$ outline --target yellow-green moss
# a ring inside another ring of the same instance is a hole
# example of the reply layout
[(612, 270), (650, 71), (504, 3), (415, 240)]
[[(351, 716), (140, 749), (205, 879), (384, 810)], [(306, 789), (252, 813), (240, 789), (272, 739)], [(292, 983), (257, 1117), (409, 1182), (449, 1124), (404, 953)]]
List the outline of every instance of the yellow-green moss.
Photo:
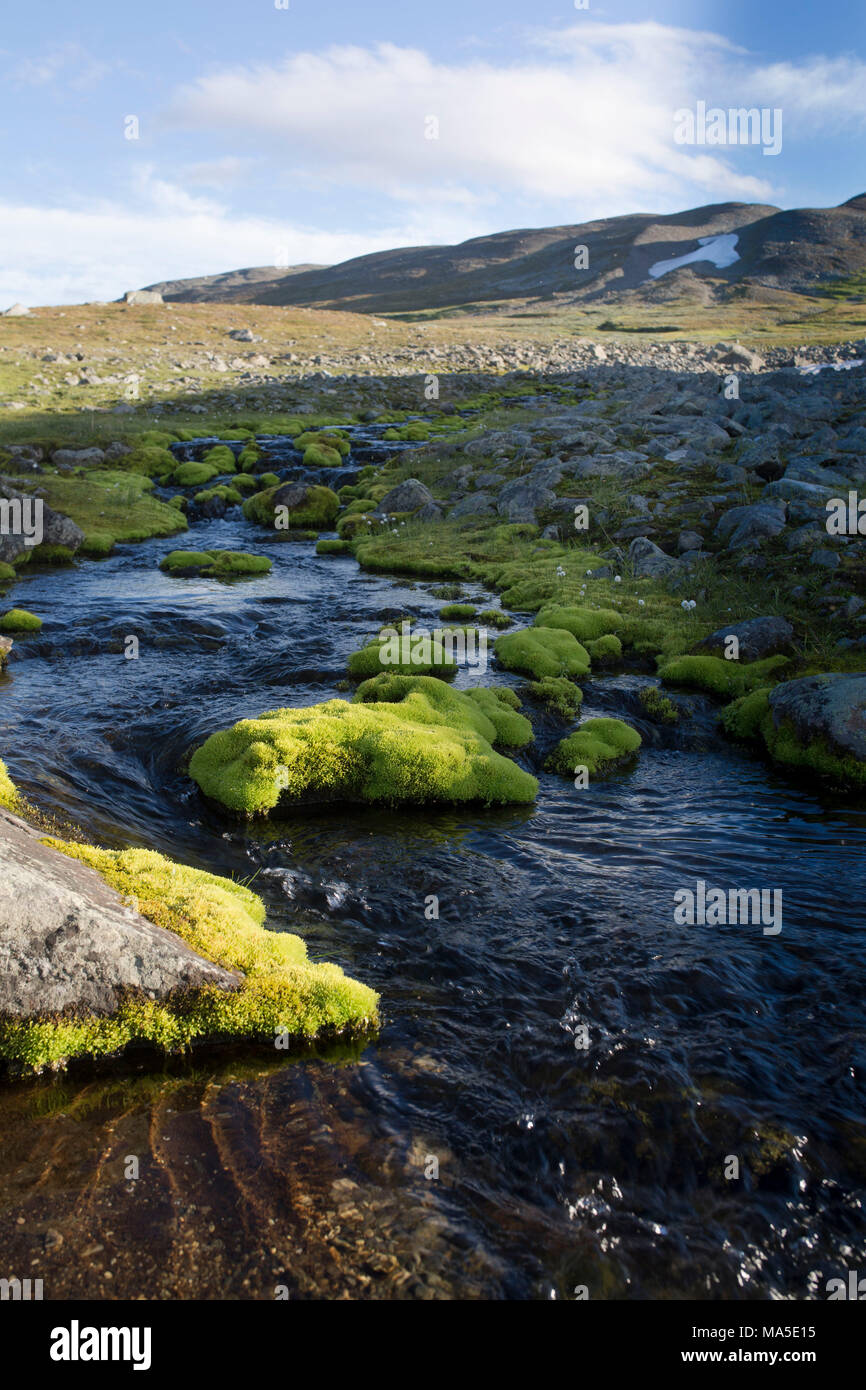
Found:
[(0, 617), (0, 631), (8, 633), (23, 633), (40, 631), (43, 625), (42, 619), (26, 610), (20, 609), (10, 609)]
[[(330, 529), (339, 511), (339, 501), (335, 493), (327, 487), (314, 485), (307, 488), (303, 502), (290, 510), (289, 521), (292, 528), (323, 530)], [(273, 527), (275, 522), (275, 508), (281, 504), (276, 499), (282, 485), (258, 493), (246, 500), (243, 505), (243, 513), (248, 519), (268, 527)]]
[(590, 657), (586, 650), (570, 632), (560, 629), (535, 627), (500, 636), (495, 643), (495, 654), (505, 668), (539, 679), (545, 676), (585, 676), (590, 670)]
[[(424, 629), (409, 630), (408, 644), (404, 644), (401, 633), (395, 628), (385, 628), (363, 648), (351, 654), (348, 660), (348, 671), (353, 678), (362, 679), (385, 673), (418, 676), (434, 675), (443, 680), (455, 680), (458, 667), (453, 655), (455, 648)], [(408, 660), (401, 660), (404, 654), (408, 656)]]
[(789, 664), (787, 657), (779, 655), (747, 664), (714, 656), (686, 655), (665, 663), (659, 668), (659, 676), (664, 683), (697, 689), (724, 699), (730, 700), (766, 684), (780, 669)]
[(638, 732), (624, 722), (614, 718), (596, 718), (588, 720), (576, 731), (561, 741), (547, 760), (546, 769), (573, 778), (577, 769), (585, 766), (590, 776), (604, 774), (615, 765), (636, 753), (642, 741)]
[(22, 798), (10, 778), (4, 762), (0, 759), (0, 807), (16, 813), (22, 805)]
[(772, 686), (753, 691), (732, 702), (720, 715), (720, 723), (729, 736), (738, 740), (762, 743), (766, 751), (775, 762), (797, 769), (807, 769), (841, 786), (866, 787), (866, 762), (834, 750), (823, 736), (804, 742), (799, 738), (790, 722), (782, 719), (777, 727), (769, 702)]
[(612, 665), (622, 659), (622, 645), (619, 637), (613, 634), (606, 634), (593, 640), (587, 641), (586, 648), (592, 660), (600, 665)]
[(494, 752), (489, 740), (477, 731), (485, 714), (480, 707), (469, 715), (466, 705), (446, 719), (440, 694), (415, 687), (398, 703), (387, 701), (347, 703), (338, 699), (303, 709), (278, 709), (213, 735), (193, 754), (189, 772), (205, 794), (235, 812), (251, 816), (269, 813), (281, 803), (303, 799), (409, 803), (482, 801), (487, 803), (530, 802), (537, 792), (537, 782), (508, 759)]
[(259, 575), (270, 572), (272, 563), (269, 558), (242, 552), (214, 550), (200, 552), (179, 550), (170, 552), (160, 563), (161, 569), (175, 576), (186, 577), (190, 576), (226, 579), (246, 575)]
[(551, 710), (565, 718), (569, 718), (579, 709), (583, 699), (583, 694), (579, 687), (565, 677), (553, 677), (547, 676), (538, 681), (529, 682), (525, 688), (533, 698), (538, 700)]
[(611, 634), (620, 634), (627, 628), (627, 621), (621, 613), (610, 609), (595, 609), (549, 605), (541, 609), (534, 620), (534, 626), (567, 630), (582, 643), (588, 643)]
[(1, 1021), (0, 1026), (0, 1056), (38, 1067), (83, 1055), (97, 1056), (113, 1053), (132, 1042), (147, 1042), (169, 1053), (184, 1049), (197, 1040), (274, 1038), (279, 1031), (305, 1040), (338, 1032), (361, 1032), (376, 1025), (378, 997), (371, 989), (345, 975), (337, 965), (309, 963), (304, 942), (294, 935), (264, 929), (265, 906), (253, 891), (229, 880), (175, 863), (154, 852), (139, 849), (112, 851), (50, 839), (46, 843), (97, 870), (112, 887), (128, 898), (143, 916), (182, 937), (197, 953), (228, 969), (245, 972), (239, 990), (230, 993), (211, 987), (182, 993), (162, 1003), (130, 997), (111, 1017), (85, 1016)]
[(345, 554), (351, 554), (351, 546), (348, 541), (341, 539), (321, 539), (317, 541), (316, 549), (316, 553), (322, 555)]

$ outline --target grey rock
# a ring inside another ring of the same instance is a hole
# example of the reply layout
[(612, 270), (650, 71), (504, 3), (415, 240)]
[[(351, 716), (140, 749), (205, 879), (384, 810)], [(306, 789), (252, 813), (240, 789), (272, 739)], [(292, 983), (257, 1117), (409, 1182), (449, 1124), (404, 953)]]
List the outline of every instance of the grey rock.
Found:
[(138, 915), (94, 870), (42, 844), (37, 833), (16, 816), (0, 811), (0, 1013), (19, 1018), (72, 1008), (104, 1016), (115, 1011), (126, 991), (135, 991), (152, 1000), (163, 1000), (174, 990), (207, 986), (233, 991), (241, 978), (196, 954), (181, 938)]
[[(68, 518), (55, 511), (43, 503), (42, 512), (42, 544), (61, 546), (76, 552), (84, 539), (84, 532)], [(26, 545), (24, 535), (10, 534), (0, 534), (0, 560), (4, 563), (12, 563), (20, 556), (33, 547)], [(0, 478), (0, 497), (10, 501), (19, 500), (23, 503), (32, 499), (29, 495), (18, 490), (4, 478)]]
[(838, 553), (827, 548), (822, 547), (815, 550), (809, 555), (809, 563), (817, 567), (831, 571), (839, 567), (841, 560)]
[(764, 539), (775, 537), (784, 529), (786, 517), (785, 503), (774, 499), (770, 502), (762, 501), (758, 503), (735, 507), (725, 512), (718, 522), (715, 533), (718, 538), (727, 542), (727, 548), (732, 550), (751, 548)]
[(751, 371), (761, 371), (765, 365), (764, 359), (757, 353), (737, 343), (720, 345), (723, 350), (717, 360), (723, 365), (728, 365), (745, 369)]
[(639, 577), (657, 577), (672, 574), (678, 569), (679, 562), (673, 557), (669, 556), (646, 536), (633, 539), (629, 548), (629, 557), (632, 563), (635, 575)]
[(377, 508), (378, 514), (402, 512), (414, 512), (426, 504), (434, 501), (432, 495), (427, 487), (417, 479), (409, 478), (393, 487), (380, 502)]
[(691, 530), (685, 530), (680, 533), (677, 543), (677, 547), (681, 554), (701, 549), (703, 542), (702, 536), (698, 532)]
[(788, 652), (794, 635), (792, 626), (786, 619), (770, 615), (728, 624), (718, 629), (698, 644), (699, 649), (711, 653), (724, 654), (728, 637), (735, 636), (739, 641), (739, 659), (749, 662)]
[(16, 317), (29, 316), (30, 310), (18, 301), (9, 308), (3, 312), (3, 316), (8, 317)]
[(126, 292), (123, 297), (123, 302), (132, 305), (161, 305), (164, 303), (162, 294), (158, 292), (140, 289)]
[(483, 491), (479, 491), (467, 495), (453, 506), (449, 514), (452, 519), (459, 519), (472, 516), (489, 516), (494, 515), (496, 510), (494, 500), (490, 494)]
[(866, 674), (834, 674), (807, 677), (781, 684), (770, 693), (769, 700), (774, 722), (777, 728), (784, 722), (789, 722), (801, 743), (823, 737), (835, 752), (866, 761)]
[(51, 456), (52, 463), (59, 468), (94, 467), (104, 462), (105, 456), (102, 449), (96, 447), (76, 450), (70, 449), (59, 449), (54, 451)]

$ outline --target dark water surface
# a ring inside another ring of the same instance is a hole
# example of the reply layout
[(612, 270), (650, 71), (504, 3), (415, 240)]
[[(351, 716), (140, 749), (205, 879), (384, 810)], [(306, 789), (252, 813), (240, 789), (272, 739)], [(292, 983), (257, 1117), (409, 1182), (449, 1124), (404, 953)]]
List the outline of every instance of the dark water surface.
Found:
[[(332, 959), (382, 993), (383, 1031), (366, 1047), (295, 1059), (260, 1050), (201, 1054), (156, 1072), (48, 1080), (0, 1089), (0, 1245), (11, 1273), (45, 1279), (45, 1296), (272, 1297), (278, 1284), (295, 1296), (572, 1298), (583, 1284), (591, 1297), (812, 1298), (845, 1269), (866, 1269), (863, 958), (866, 808), (785, 778), (718, 739), (701, 700), (685, 730), (660, 731), (640, 718), (635, 675), (588, 682), (583, 714), (620, 713), (640, 727), (646, 744), (634, 768), (582, 791), (543, 771), (537, 804), (509, 810), (307, 811), (277, 825), (241, 827), (206, 809), (182, 768), (188, 753), (213, 730), (271, 708), (334, 698), (348, 657), (387, 615), (439, 613), (430, 589), (360, 572), (353, 559), (317, 557), (310, 543), (279, 542), (239, 519), (197, 522), (186, 539), (148, 542), (70, 571), (32, 571), (14, 598), (46, 619), (41, 635), (19, 639), (0, 693), (2, 753), (16, 782), (46, 809), (57, 808), (109, 846), (140, 844), (254, 885), (268, 902), (270, 926), (299, 932), (315, 958)], [(673, 893), (701, 878), (713, 886), (782, 888), (785, 925), (773, 938), (756, 926), (674, 926)], [(235, 583), (170, 579), (157, 569), (160, 556), (177, 547), (254, 549), (274, 559), (270, 577)], [(521, 761), (537, 771), (560, 726), (533, 713), (539, 746)], [(140, 660), (123, 659), (126, 635), (140, 638)], [(425, 899), (437, 895), (440, 920), (425, 918)], [(128, 1156), (139, 1157), (140, 1178), (126, 1180)], [(731, 1156), (740, 1159), (740, 1179), (724, 1177)]]

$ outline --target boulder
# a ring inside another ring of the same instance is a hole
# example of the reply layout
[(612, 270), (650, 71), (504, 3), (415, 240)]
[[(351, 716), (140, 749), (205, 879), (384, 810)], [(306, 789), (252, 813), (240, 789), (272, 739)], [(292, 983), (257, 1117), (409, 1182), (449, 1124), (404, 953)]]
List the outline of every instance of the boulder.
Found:
[(3, 312), (3, 316), (8, 317), (21, 317), (30, 315), (30, 310), (19, 302), (17, 302)]
[(724, 654), (729, 636), (738, 638), (740, 659), (748, 662), (787, 652), (790, 648), (794, 633), (790, 623), (783, 618), (769, 615), (739, 622), (733, 622), (718, 629), (698, 644), (698, 650), (720, 655)]
[(116, 1011), (126, 991), (136, 991), (152, 1000), (163, 1000), (174, 990), (210, 986), (234, 991), (242, 977), (202, 958), (177, 935), (154, 925), (125, 903), (96, 871), (41, 843), (38, 833), (12, 813), (0, 811), (0, 1014), (19, 1018), (74, 1009), (105, 1016)]
[(497, 503), (497, 512), (513, 522), (527, 522), (534, 523), (536, 519), (536, 509), (548, 507), (555, 501), (555, 493), (542, 481), (528, 476), (512, 480), (501, 489)]
[(495, 506), (493, 497), (485, 491), (479, 491), (467, 495), (453, 506), (449, 514), (452, 519), (475, 516), (490, 516), (495, 514)]
[(105, 461), (104, 451), (99, 448), (94, 447), (82, 449), (59, 449), (54, 451), (51, 456), (52, 463), (59, 469), (81, 467), (94, 467), (101, 464)]
[(413, 512), (426, 504), (434, 501), (432, 495), (427, 487), (417, 479), (409, 478), (393, 487), (379, 503), (377, 510), (378, 514), (385, 514), (407, 512)]
[[(77, 550), (84, 539), (84, 532), (70, 519), (55, 511), (43, 503), (42, 514), (42, 525), (43, 531), (41, 539), (42, 544), (61, 546), (73, 551)], [(25, 542), (24, 535), (0, 533), (0, 562), (12, 563), (30, 548)], [(0, 498), (12, 501), (17, 499), (23, 502), (34, 499), (16, 489), (5, 478), (0, 478)]]
[(784, 723), (789, 724), (800, 742), (806, 744), (823, 738), (835, 753), (866, 761), (866, 674), (850, 674), (840, 673), (805, 677), (779, 685), (769, 694), (769, 706), (777, 729)]
[(679, 563), (675, 558), (668, 555), (645, 535), (632, 540), (629, 549), (629, 555), (636, 577), (659, 577), (673, 573), (678, 569)]
[(123, 297), (123, 302), (132, 305), (162, 305), (164, 301), (161, 293), (154, 291), (141, 289), (126, 292)]
[(716, 360), (721, 364), (751, 371), (761, 371), (765, 365), (764, 359), (757, 353), (739, 344), (740, 343), (720, 345), (722, 349)]
[(733, 507), (723, 514), (717, 525), (715, 534), (719, 539), (727, 541), (727, 548), (731, 550), (752, 548), (765, 539), (777, 536), (785, 528), (786, 510), (784, 502), (774, 500), (768, 502), (763, 500), (759, 503)]

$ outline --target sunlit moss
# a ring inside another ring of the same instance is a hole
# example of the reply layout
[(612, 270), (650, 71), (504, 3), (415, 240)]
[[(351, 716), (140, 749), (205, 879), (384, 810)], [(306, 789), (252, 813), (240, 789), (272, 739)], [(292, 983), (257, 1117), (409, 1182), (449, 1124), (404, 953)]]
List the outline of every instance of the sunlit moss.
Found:
[(588, 720), (576, 731), (561, 741), (547, 760), (546, 769), (573, 778), (577, 769), (585, 767), (591, 777), (603, 774), (620, 762), (632, 756), (641, 746), (641, 737), (632, 727), (615, 718), (596, 718)]

